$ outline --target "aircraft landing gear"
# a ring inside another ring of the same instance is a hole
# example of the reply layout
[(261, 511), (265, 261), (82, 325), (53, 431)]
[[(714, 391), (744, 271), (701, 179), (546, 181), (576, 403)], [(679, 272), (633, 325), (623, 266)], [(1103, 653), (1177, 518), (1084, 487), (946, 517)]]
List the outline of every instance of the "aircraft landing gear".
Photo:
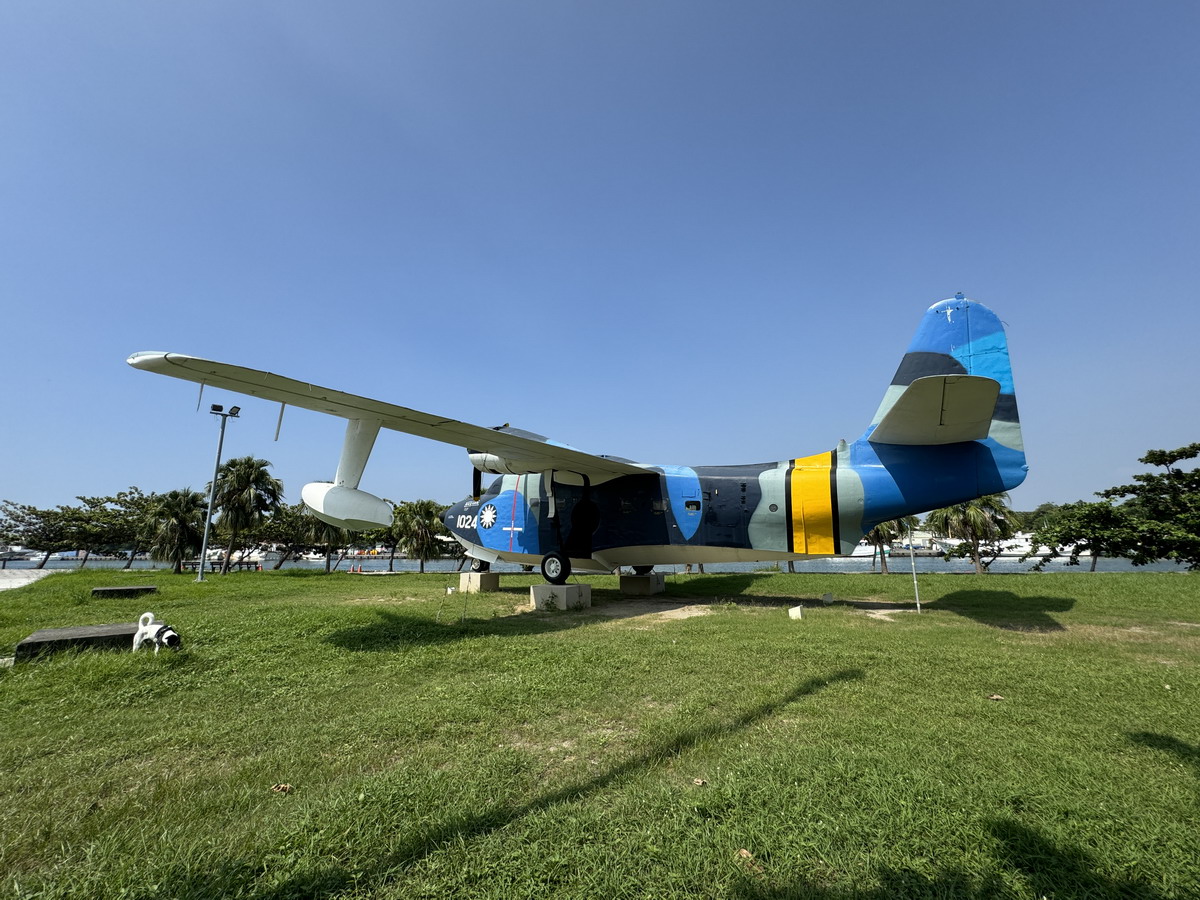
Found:
[(633, 566), (632, 569), (634, 575), (641, 576), (651, 574), (654, 567), (650, 565), (648, 566)]
[(550, 552), (542, 558), (540, 567), (543, 578), (551, 584), (561, 585), (566, 583), (571, 573), (571, 568), (569, 558), (558, 552)]
[(472, 558), (470, 564), (470, 571), (478, 573), (488, 572), (490, 569), (490, 563), (480, 559)]

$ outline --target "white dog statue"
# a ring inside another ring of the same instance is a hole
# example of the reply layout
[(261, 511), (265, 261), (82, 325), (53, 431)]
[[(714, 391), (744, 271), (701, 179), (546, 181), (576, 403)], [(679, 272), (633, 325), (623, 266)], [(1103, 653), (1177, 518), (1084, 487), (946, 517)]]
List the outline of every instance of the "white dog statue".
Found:
[(146, 612), (139, 618), (139, 627), (133, 639), (133, 650), (138, 651), (145, 643), (153, 645), (155, 654), (164, 646), (174, 650), (181, 649), (181, 638), (172, 626), (163, 623), (156, 620), (153, 612)]

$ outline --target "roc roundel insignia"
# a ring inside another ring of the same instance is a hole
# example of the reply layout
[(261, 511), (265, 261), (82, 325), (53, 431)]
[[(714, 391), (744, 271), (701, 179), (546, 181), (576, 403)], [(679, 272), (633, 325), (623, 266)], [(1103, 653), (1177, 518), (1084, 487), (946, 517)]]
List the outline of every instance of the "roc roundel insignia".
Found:
[(496, 523), (497, 517), (497, 511), (494, 505), (488, 503), (480, 510), (479, 517), (480, 526), (485, 529), (490, 529)]

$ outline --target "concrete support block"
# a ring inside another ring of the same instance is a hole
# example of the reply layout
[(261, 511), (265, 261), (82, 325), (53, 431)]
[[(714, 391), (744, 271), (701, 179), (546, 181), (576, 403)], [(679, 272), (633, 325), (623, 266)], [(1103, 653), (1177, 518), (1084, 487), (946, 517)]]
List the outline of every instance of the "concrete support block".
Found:
[(499, 590), (499, 574), (487, 572), (477, 573), (460, 573), (459, 592), (470, 593), (494, 592)]
[(803, 606), (799, 605), (789, 609), (789, 617), (792, 619), (803, 619)]
[(645, 575), (620, 575), (619, 588), (621, 593), (627, 595), (652, 595), (664, 592), (665, 588), (665, 575), (661, 573), (652, 573)]
[(563, 585), (542, 584), (530, 586), (531, 607), (538, 610), (565, 610), (587, 608), (591, 607), (591, 585), (586, 583)]

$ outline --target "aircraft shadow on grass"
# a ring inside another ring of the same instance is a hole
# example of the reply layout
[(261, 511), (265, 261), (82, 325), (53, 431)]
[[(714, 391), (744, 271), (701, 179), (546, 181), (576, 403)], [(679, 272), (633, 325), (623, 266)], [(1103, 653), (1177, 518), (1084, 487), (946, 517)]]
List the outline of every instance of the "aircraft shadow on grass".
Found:
[(709, 602), (714, 600), (757, 605), (779, 605), (794, 606), (801, 603), (808, 604), (820, 603), (819, 597), (757, 593), (756, 589), (761, 585), (774, 586), (778, 584), (775, 573), (724, 573), (708, 575), (688, 576), (683, 581), (667, 579), (668, 597), (676, 599)]
[(483, 636), (509, 636), (534, 635), (571, 629), (597, 623), (597, 617), (579, 615), (574, 612), (562, 612), (545, 616), (536, 616), (523, 613), (484, 619), (463, 616), (461, 603), (455, 603), (452, 596), (444, 605), (435, 619), (388, 610), (376, 610), (378, 621), (340, 629), (324, 637), (325, 642), (344, 650), (367, 652), (399, 651), (412, 646), (446, 644)]
[[(864, 680), (868, 675), (863, 668), (850, 668), (805, 680), (777, 698), (750, 707), (730, 722), (708, 724), (679, 732), (598, 775), (551, 792), (514, 808), (502, 803), (471, 816), (455, 815), (402, 843), (396, 850), (368, 865), (328, 863), (302, 872), (279, 884), (254, 891), (252, 884), (262, 873), (262, 867), (238, 860), (216, 865), (202, 873), (190, 871), (161, 883), (171, 885), (171, 896), (191, 900), (221, 896), (233, 890), (257, 900), (282, 900), (301, 897), (322, 900), (352, 890), (361, 892), (379, 888), (402, 876), (401, 869), (421, 860), (445, 846), (484, 837), (522, 819), (565, 804), (574, 803), (672, 759), (702, 743), (733, 736), (784, 710), (788, 706), (839, 684)], [(157, 889), (141, 894), (142, 900), (163, 896)]]
[[(719, 600), (760, 605), (820, 604), (819, 598), (747, 594), (748, 589), (770, 575), (731, 574), (691, 578), (682, 586), (675, 586), (669, 593), (646, 597), (626, 598), (614, 589), (593, 591), (594, 608), (536, 615), (525, 612), (486, 618), (464, 616), (463, 601), (451, 595), (442, 603), (434, 619), (392, 610), (376, 610), (378, 621), (337, 630), (323, 639), (328, 643), (345, 650), (368, 652), (398, 651), (411, 646), (444, 644), (486, 635), (511, 636), (541, 634), (595, 625), (602, 622), (647, 613), (647, 603), (664, 612), (692, 603)], [(518, 597), (522, 591), (501, 591)]]
[(950, 593), (925, 604), (926, 608), (952, 612), (987, 626), (1008, 630), (1043, 633), (1064, 631), (1065, 627), (1050, 614), (1070, 611), (1077, 601), (1073, 598), (1033, 596), (1021, 596), (1008, 591), (975, 590), (963, 590)]

